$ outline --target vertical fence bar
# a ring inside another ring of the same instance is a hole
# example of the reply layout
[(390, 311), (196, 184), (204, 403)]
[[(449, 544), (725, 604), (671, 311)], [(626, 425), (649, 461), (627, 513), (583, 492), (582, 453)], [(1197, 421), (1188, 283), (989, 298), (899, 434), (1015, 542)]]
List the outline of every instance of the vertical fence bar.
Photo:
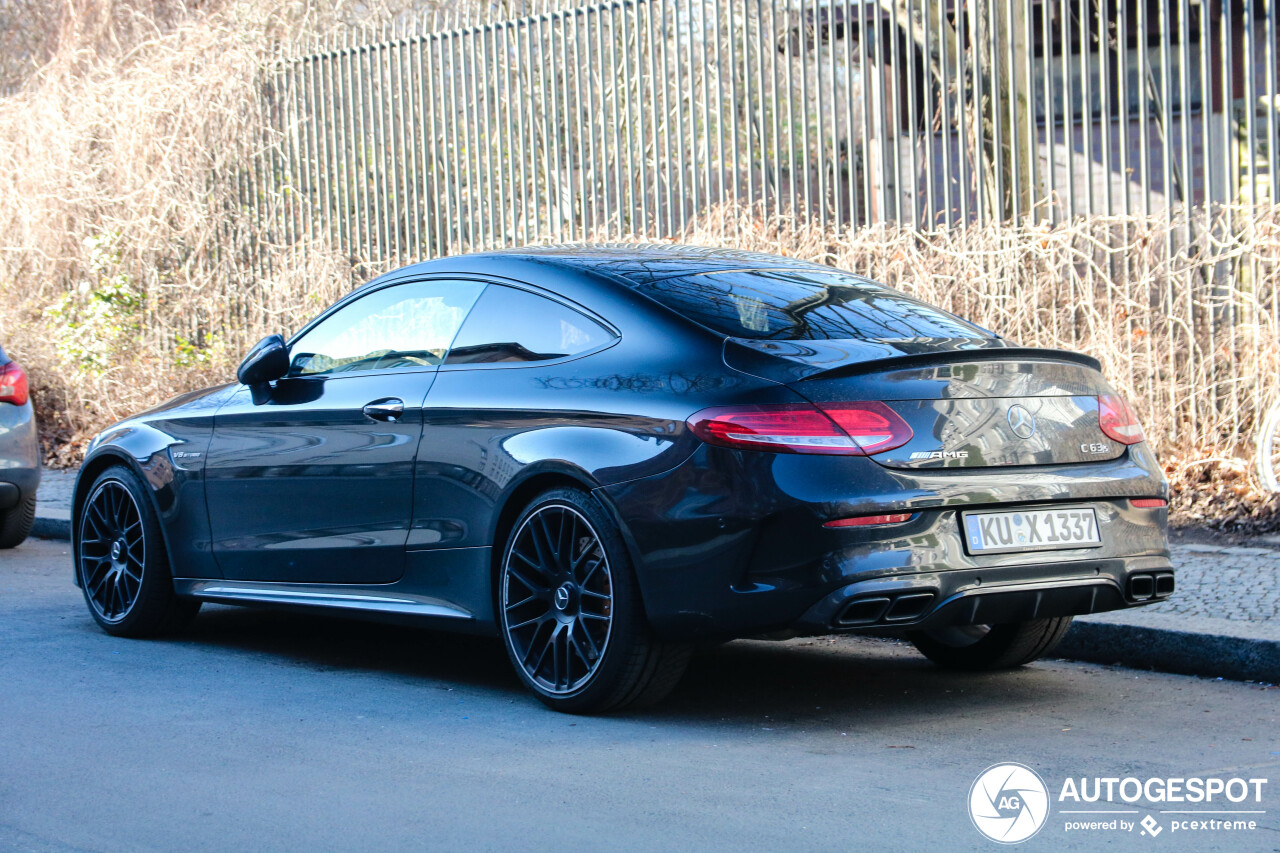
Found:
[[(1278, 56), (1276, 0), (1265, 0), (1266, 84), (1268, 100), (1267, 123), (1268, 147), (1268, 168), (1270, 179), (1270, 203), (1280, 205), (1280, 89), (1276, 78), (1280, 75), (1280, 56)], [(1273, 288), (1273, 312), (1280, 303)], [(1273, 322), (1280, 318), (1273, 317)]]
[[(1072, 75), (1070, 51), (1071, 41), (1071, 9), (1070, 0), (1061, 0), (1060, 36), (1061, 64), (1063, 79), (1063, 120), (1064, 138), (1067, 161), (1066, 190), (1067, 190), (1066, 213), (1068, 219), (1075, 217), (1079, 213), (1076, 198), (1075, 114), (1074, 89)], [(1147, 0), (1139, 0), (1140, 6)]]
[(905, 81), (906, 91), (908, 126), (904, 137), (908, 140), (911, 183), (910, 195), (911, 229), (918, 229), (922, 225), (920, 206), (921, 196), (919, 184), (921, 172), (918, 160), (919, 145), (917, 140), (920, 128), (916, 92), (916, 78), (915, 69), (917, 54), (916, 44), (914, 36), (914, 18), (915, 8), (913, 0), (905, 0), (904, 11), (905, 15), (903, 39), (905, 43), (904, 59), (902, 73), (895, 76), (901, 81)]
[(438, 77), (431, 62), (434, 33), (421, 33), (414, 53), (421, 124), (418, 129), (418, 146), (422, 171), (421, 175), (423, 198), (421, 214), (424, 218), (428, 243), (424, 248), (424, 257), (432, 258), (441, 256), (439, 203), (440, 195), (437, 180), (436, 158), (434, 136), (435, 119), (434, 96)]
[(1152, 213), (1150, 152), (1151, 145), (1149, 125), (1150, 103), (1147, 91), (1148, 81), (1151, 75), (1148, 47), (1148, 15), (1145, 2), (1139, 2), (1137, 8), (1137, 34), (1138, 70), (1137, 91), (1139, 98), (1139, 147), (1140, 179), (1143, 192), (1143, 214), (1149, 217)]
[(819, 209), (818, 216), (820, 225), (825, 226), (828, 218), (828, 202), (830, 195), (828, 183), (828, 166), (825, 155), (826, 136), (824, 129), (824, 113), (827, 111), (820, 106), (823, 99), (822, 50), (821, 11), (816, 0), (814, 0), (812, 10), (812, 63), (814, 74), (814, 110), (816, 117), (814, 156), (817, 173), (817, 189)]
[[(943, 216), (940, 223), (935, 219), (932, 224), (934, 228), (940, 224), (944, 227), (951, 227), (954, 215), (952, 193), (954, 147), (952, 143), (951, 114), (950, 106), (951, 100), (950, 65), (947, 61), (946, 38), (946, 14), (944, 8), (939, 7), (937, 11), (938, 25), (936, 34), (939, 78), (939, 102), (940, 132), (939, 136), (942, 161), (942, 188)], [(929, 20), (925, 25), (930, 29)]]
[[(654, 27), (653, 15), (655, 3), (651, 0), (644, 4), (647, 35), (646, 41), (649, 90), (649, 96), (647, 100), (649, 115), (649, 147), (652, 152), (653, 164), (653, 230), (655, 234), (662, 234), (662, 224), (664, 216), (669, 217), (669, 207), (663, 203), (662, 192), (663, 174), (666, 167), (666, 160), (659, 155), (659, 124), (658, 119), (662, 102), (661, 89), (664, 93), (668, 85), (665, 79), (660, 80), (656, 73), (656, 43), (654, 39)], [(637, 6), (637, 16), (641, 7)], [(669, 227), (665, 233), (671, 233)], [(647, 102), (642, 98), (642, 104)]]
[[(675, 105), (677, 126), (676, 131), (676, 139), (679, 203), (678, 229), (682, 232), (686, 229), (688, 218), (688, 194), (691, 186), (696, 194), (696, 180), (691, 183), (687, 181), (685, 157), (685, 118), (686, 110), (684, 104), (686, 89), (684, 84), (680, 46), (680, 41), (682, 34), (680, 22), (680, 0), (672, 0), (671, 7), (674, 43), (672, 53), (674, 57)], [(690, 85), (688, 90), (690, 121), (693, 114), (692, 76), (690, 76)]]
[(1090, 0), (1081, 0), (1079, 7), (1079, 47), (1082, 105), (1081, 109), (1082, 131), (1082, 141), (1086, 186), (1085, 198), (1086, 212), (1090, 215), (1094, 215), (1099, 211), (1095, 196), (1094, 177), (1094, 150), (1092, 80), (1092, 47), (1093, 43), (1092, 8)]
[[(537, 120), (537, 99), (535, 85), (535, 70), (533, 61), (535, 40), (541, 29), (539, 16), (526, 19), (524, 26), (524, 50), (523, 65), (527, 82), (523, 100), (528, 126), (528, 153), (521, 158), (529, 165), (528, 196), (524, 215), (530, 240), (540, 238), (543, 233), (540, 218), (543, 205), (539, 185), (539, 146), (538, 142), (539, 124)], [(532, 228), (527, 224), (532, 216)], [(538, 87), (542, 84), (539, 76)]]
[(410, 130), (408, 126), (415, 116), (412, 106), (412, 88), (409, 84), (405, 70), (410, 40), (403, 28), (397, 41), (396, 64), (398, 110), (399, 114), (398, 157), (401, 179), (399, 184), (403, 197), (398, 208), (404, 213), (404, 251), (400, 263), (409, 263), (419, 259), (421, 241), (414, 188), (417, 178), (417, 168), (413, 168), (415, 148), (410, 143)]
[(734, 36), (740, 48), (741, 65), (735, 67), (740, 69), (742, 82), (742, 100), (735, 99), (735, 113), (742, 126), (743, 158), (746, 207), (753, 218), (756, 213), (756, 203), (760, 195), (757, 191), (756, 158), (756, 145), (762, 143), (756, 118), (763, 80), (757, 77), (752, 54), (752, 2), (742, 2), (741, 7), (741, 28)]
[(732, 198), (735, 205), (740, 203), (739, 185), (741, 178), (741, 163), (739, 154), (738, 115), (738, 87), (737, 83), (738, 71), (735, 46), (736, 40), (734, 7), (738, 4), (732, 1), (727, 3), (728, 22), (726, 34), (729, 76), (729, 114), (731, 161), (732, 167), (731, 178)]
[(601, 236), (606, 236), (613, 217), (613, 210), (610, 199), (610, 181), (608, 133), (609, 124), (607, 96), (604, 73), (605, 61), (604, 38), (603, 34), (605, 25), (601, 6), (595, 6), (590, 13), (594, 15), (595, 43), (595, 61), (590, 66), (597, 71), (598, 121), (592, 124), (599, 124), (600, 136), (600, 143), (598, 159), (593, 155), (599, 171), (598, 179), (603, 219), (597, 219), (597, 230), (602, 229)]
[(1126, 4), (1122, 2), (1117, 4), (1117, 27), (1118, 67), (1121, 80), (1119, 103), (1120, 145), (1120, 170), (1123, 180), (1123, 210), (1127, 217), (1132, 211), (1132, 182), (1130, 153), (1132, 133), (1129, 105), (1129, 94), (1131, 90), (1128, 54), (1128, 37), (1129, 21)]
[(469, 189), (464, 180), (464, 163), (460, 143), (465, 137), (465, 121), (459, 121), (458, 93), (460, 85), (466, 85), (460, 81), (458, 52), (460, 37), (459, 22), (456, 15), (442, 45), (442, 49), (447, 51), (449, 71), (448, 105), (443, 105), (442, 128), (448, 147), (449, 176), (448, 180), (454, 200), (453, 217), (453, 229), (456, 236), (450, 253), (460, 253), (470, 244), (471, 216), (470, 200), (464, 195)]
[[(660, 76), (653, 77), (660, 96), (655, 97), (655, 110), (661, 104), (663, 151), (663, 168), (654, 172), (662, 174), (665, 188), (664, 208), (666, 221), (665, 237), (676, 234), (677, 220), (675, 209), (674, 189), (676, 181), (672, 174), (675, 161), (672, 149), (673, 119), (671, 103), (671, 73), (669, 63), (669, 12), (666, 0), (659, 0), (660, 26), (660, 54), (657, 60), (661, 68)], [(651, 56), (651, 69), (655, 67), (655, 59)], [(651, 40), (651, 55), (654, 42)]]
[[(797, 192), (795, 174), (796, 170), (796, 124), (795, 101), (795, 46), (796, 38), (792, 38), (791, 15), (791, 0), (783, 0), (786, 4), (783, 8), (786, 14), (786, 22), (783, 26), (783, 32), (786, 36), (787, 56), (786, 90), (787, 96), (787, 193), (792, 215), (795, 215)], [(807, 176), (804, 182), (808, 182)]]
[(1113, 167), (1114, 146), (1112, 132), (1112, 113), (1114, 97), (1112, 74), (1111, 24), (1110, 9), (1107, 0), (1098, 0), (1097, 5), (1100, 17), (1098, 35), (1100, 113), (1102, 132), (1102, 168), (1106, 180), (1105, 195), (1105, 211), (1108, 216), (1114, 216)]
[(922, 122), (925, 146), (924, 161), (924, 176), (926, 197), (924, 229), (931, 230), (938, 227), (935, 170), (939, 145), (935, 145), (934, 120), (936, 113), (933, 96), (932, 55), (932, 34), (928, 9), (930, 0), (922, 0), (919, 10), (920, 21), (912, 21), (920, 33), (922, 41), (921, 50)]
[(350, 223), (347, 251), (348, 258), (355, 259), (366, 254), (364, 247), (368, 205), (364, 203), (364, 174), (362, 163), (363, 118), (356, 79), (361, 72), (359, 56), (363, 46), (352, 43), (351, 34), (349, 30), (344, 36), (345, 87), (344, 100), (348, 107), (349, 118), (346, 127), (348, 138), (344, 148), (349, 152), (347, 181), (349, 185)]
[[(580, 237), (585, 240), (590, 232), (589, 227), (594, 221), (594, 193), (589, 194), (587, 182), (588, 175), (593, 172), (594, 158), (588, 159), (588, 144), (593, 135), (590, 130), (591, 122), (589, 113), (584, 114), (584, 100), (582, 86), (582, 72), (583, 62), (580, 33), (580, 16), (586, 12), (575, 8), (566, 14), (566, 31), (572, 33), (572, 56), (574, 91), (574, 103), (572, 127), (576, 142), (579, 201)], [(571, 30), (567, 27), (570, 20), (572, 24)]]
[(903, 60), (899, 50), (901, 32), (899, 24), (898, 6), (896, 3), (890, 7), (890, 19), (889, 38), (884, 57), (884, 67), (893, 69), (892, 125), (886, 128), (886, 139), (892, 139), (894, 185), (893, 200), (894, 222), (902, 222), (902, 198), (904, 190), (904, 183), (902, 173), (902, 153), (901, 149), (902, 135), (901, 105), (902, 101), (901, 83), (903, 78), (900, 67)]
[(826, 41), (828, 56), (828, 93), (827, 110), (830, 120), (831, 134), (830, 138), (831, 146), (828, 164), (833, 223), (838, 230), (842, 224), (842, 189), (841, 162), (839, 144), (839, 112), (837, 107), (838, 101), (836, 94), (837, 81), (835, 0), (828, 0), (826, 8)]
[(1052, 35), (1052, 0), (1044, 0), (1042, 7), (1041, 29), (1042, 51), (1042, 83), (1045, 118), (1045, 143), (1047, 155), (1045, 174), (1045, 181), (1048, 206), (1047, 217), (1052, 222), (1059, 207), (1056, 177), (1056, 125), (1057, 119), (1055, 89), (1052, 78), (1053, 70)]
[(793, 168), (798, 166), (804, 169), (804, 217), (813, 216), (813, 194), (810, 177), (812, 170), (809, 165), (811, 149), (809, 139), (809, 107), (808, 64), (806, 60), (808, 33), (805, 8), (801, 0), (801, 4), (797, 34), (801, 63), (800, 70), (801, 92), (801, 140), (802, 154), (800, 163), (793, 163)]
[(777, 0), (770, 0), (770, 14), (769, 37), (765, 43), (769, 45), (772, 97), (770, 115), (770, 126), (772, 149), (771, 161), (773, 170), (772, 186), (773, 192), (773, 207), (770, 212), (775, 216), (781, 215), (783, 208), (782, 201), (781, 166), (782, 154), (780, 121), (781, 105), (779, 90), (780, 77), (778, 68), (779, 56), (777, 12)]
[(972, 131), (973, 141), (971, 145), (973, 159), (974, 187), (974, 205), (977, 223), (983, 224), (987, 217), (987, 205), (985, 201), (984, 183), (983, 150), (985, 146), (982, 110), (983, 94), (983, 77), (977, 53), (984, 49), (979, 21), (978, 3), (986, 0), (969, 0), (967, 7), (969, 12), (968, 31), (968, 51), (962, 51), (962, 55), (968, 59), (967, 65), (971, 70), (973, 113), (971, 117), (973, 125)]
[(721, 19), (721, 0), (712, 0), (714, 16), (712, 27), (715, 46), (715, 83), (716, 105), (717, 169), (719, 197), (718, 202), (722, 204), (727, 200), (726, 183), (725, 116), (724, 105), (723, 62)]
[[(1175, 155), (1173, 151), (1172, 60), (1170, 48), (1172, 33), (1169, 0), (1159, 0), (1158, 11), (1158, 25), (1160, 33), (1160, 59), (1161, 69), (1157, 110), (1157, 125), (1161, 133), (1162, 181), (1164, 186), (1166, 223), (1171, 222), (1174, 214), (1174, 202), (1178, 189), (1175, 171)], [(1173, 253), (1173, 236), (1171, 228), (1166, 228), (1168, 263)]]
[(355, 245), (351, 227), (354, 218), (352, 214), (352, 153), (350, 149), (351, 135), (348, 128), (350, 116), (349, 102), (344, 96), (346, 89), (345, 72), (348, 36), (345, 30), (339, 43), (335, 42), (330, 61), (333, 67), (334, 83), (332, 97), (335, 104), (340, 104), (336, 117), (341, 129), (334, 129), (338, 137), (334, 148), (342, 165), (335, 162), (334, 168), (340, 180), (340, 229), (342, 248), (349, 258)]

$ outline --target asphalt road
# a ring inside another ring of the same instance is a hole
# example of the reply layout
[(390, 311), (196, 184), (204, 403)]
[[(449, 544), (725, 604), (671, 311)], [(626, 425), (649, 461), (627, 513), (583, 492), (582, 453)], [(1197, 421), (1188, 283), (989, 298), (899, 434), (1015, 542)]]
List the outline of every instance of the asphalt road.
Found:
[[(497, 642), (299, 614), (208, 606), (182, 639), (136, 642), (107, 637), (91, 621), (71, 580), (67, 543), (34, 541), (0, 556), (0, 850), (307, 850), (769, 850), (996, 850), (968, 818), (968, 794), (977, 775), (995, 762), (1018, 761), (1040, 773), (1050, 789), (1051, 811), (1042, 831), (1019, 849), (1280, 850), (1280, 689), (1050, 660), (1011, 673), (965, 676), (940, 672), (906, 646), (877, 640), (738, 642), (702, 654), (672, 698), (654, 711), (621, 717), (574, 718), (547, 711), (521, 689)], [(1058, 792), (1067, 777), (1267, 777), (1261, 803), (1214, 805), (1256, 810), (1257, 829), (1234, 832), (1174, 831), (1160, 805), (1139, 804), (1129, 821), (1153, 814), (1163, 827), (1156, 838), (1119, 830), (1067, 831)]]

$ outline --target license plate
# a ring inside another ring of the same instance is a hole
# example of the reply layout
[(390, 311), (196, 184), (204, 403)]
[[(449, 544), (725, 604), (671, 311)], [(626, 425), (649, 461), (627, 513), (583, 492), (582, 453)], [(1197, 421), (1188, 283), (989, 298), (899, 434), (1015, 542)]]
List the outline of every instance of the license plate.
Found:
[(1039, 509), (999, 512), (985, 512), (965, 513), (962, 516), (969, 553), (989, 553), (1061, 549), (1100, 546), (1101, 542), (1095, 508), (1074, 506), (1049, 509)]

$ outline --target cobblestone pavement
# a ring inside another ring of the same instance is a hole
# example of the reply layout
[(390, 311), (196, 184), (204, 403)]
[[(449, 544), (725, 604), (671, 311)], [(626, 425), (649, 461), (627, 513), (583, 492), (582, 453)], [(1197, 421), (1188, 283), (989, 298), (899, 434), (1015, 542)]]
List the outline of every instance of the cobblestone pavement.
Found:
[[(1176, 543), (1172, 546), (1173, 561), (1177, 574), (1178, 591), (1169, 601), (1143, 608), (1133, 614), (1213, 618), (1280, 626), (1280, 543), (1258, 540), (1258, 547), (1200, 542)], [(69, 519), (76, 472), (45, 470), (38, 497), (38, 513)]]
[(1173, 545), (1171, 549), (1177, 582), (1177, 591), (1171, 600), (1145, 608), (1148, 612), (1280, 624), (1280, 548), (1189, 543)]
[(77, 470), (58, 470), (44, 469), (37, 496), (38, 506), (37, 511), (38, 515), (54, 516), (69, 518), (70, 513)]

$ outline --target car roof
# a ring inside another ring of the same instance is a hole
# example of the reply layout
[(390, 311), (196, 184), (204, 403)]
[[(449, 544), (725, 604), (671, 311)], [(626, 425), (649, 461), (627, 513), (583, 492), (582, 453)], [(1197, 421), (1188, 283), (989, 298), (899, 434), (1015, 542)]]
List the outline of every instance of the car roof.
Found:
[[(574, 272), (610, 275), (633, 287), (674, 277), (735, 270), (796, 269), (831, 272), (833, 268), (812, 262), (764, 253), (676, 244), (647, 243), (641, 244), (602, 243), (532, 246), (495, 250), (459, 256), (447, 256), (395, 270), (387, 275), (397, 277), (405, 273), (430, 272), (441, 267), (455, 268), (460, 264), (486, 265), (511, 261), (542, 264)], [(362, 290), (378, 282), (387, 281), (387, 276), (381, 276), (357, 289)]]
[(526, 247), (485, 253), (494, 257), (520, 257), (570, 269), (615, 275), (633, 285), (640, 285), (678, 276), (737, 270), (782, 269), (804, 269), (830, 272), (831, 268), (811, 262), (764, 253), (730, 249), (671, 244), (652, 243), (648, 244), (578, 244)]

